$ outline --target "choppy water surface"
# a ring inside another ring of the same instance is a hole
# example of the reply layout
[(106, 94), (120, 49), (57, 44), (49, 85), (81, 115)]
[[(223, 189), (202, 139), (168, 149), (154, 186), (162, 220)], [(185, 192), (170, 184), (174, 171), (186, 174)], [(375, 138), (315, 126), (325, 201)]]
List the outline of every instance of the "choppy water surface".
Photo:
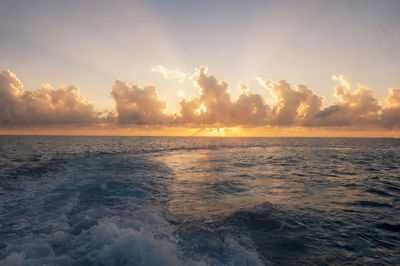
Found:
[(0, 264), (8, 265), (250, 265), (371, 264), (381, 263), (400, 264), (400, 139), (320, 139), (280, 138), (178, 138), (150, 137), (90, 137), (0, 136)]

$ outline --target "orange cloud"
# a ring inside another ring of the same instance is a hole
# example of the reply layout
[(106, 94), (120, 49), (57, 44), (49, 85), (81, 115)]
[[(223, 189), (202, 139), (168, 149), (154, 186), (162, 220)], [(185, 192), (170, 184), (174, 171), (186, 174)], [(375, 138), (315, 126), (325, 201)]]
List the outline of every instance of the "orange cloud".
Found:
[(383, 126), (387, 128), (399, 128), (400, 126), (400, 88), (390, 88), (389, 91), (389, 95), (386, 99), (386, 106), (387, 107), (382, 110), (381, 121), (380, 121)]
[(369, 89), (359, 84), (353, 86), (345, 76), (333, 77), (339, 84), (333, 89), (337, 101), (326, 108), (322, 108), (323, 98), (317, 95), (305, 85), (292, 86), (283, 80), (275, 82), (269, 80), (262, 83), (276, 99), (276, 104), (269, 106), (261, 95), (252, 93), (246, 84), (240, 84), (241, 94), (235, 101), (231, 97), (228, 84), (207, 73), (207, 67), (201, 67), (195, 77), (195, 82), (200, 89), (200, 95), (191, 99), (183, 99), (180, 103), (180, 112), (175, 114), (166, 114), (167, 103), (161, 99), (155, 87), (147, 86), (130, 85), (118, 79), (112, 87), (111, 94), (115, 103), (115, 109), (110, 112), (97, 112), (94, 107), (80, 92), (78, 87), (73, 85), (54, 88), (49, 85), (42, 85), (37, 90), (31, 91), (25, 90), (20, 80), (10, 71), (0, 72), (0, 128), (7, 129), (23, 128), (27, 126), (41, 128), (57, 125), (71, 125), (77, 128), (86, 128), (103, 130), (127, 128), (141, 128), (147, 132), (151, 128), (179, 128), (210, 129), (201, 133), (214, 135), (233, 134), (228, 128), (235, 129), (235, 134), (239, 134), (240, 129), (262, 128), (275, 130), (285, 128), (317, 128), (321, 130), (338, 130), (339, 128), (349, 130), (378, 130), (396, 129), (400, 127), (400, 88), (391, 88), (384, 107), (382, 106)]
[(340, 75), (339, 85), (335, 87), (335, 95), (339, 101), (316, 114), (315, 125), (324, 126), (332, 126), (365, 127), (365, 126), (374, 127), (379, 123), (382, 107), (376, 98), (374, 98), (373, 92), (366, 87), (359, 84), (357, 84), (357, 90), (354, 92), (348, 92), (348, 90), (351, 86), (350, 82), (344, 77)]
[(266, 88), (269, 88), (277, 100), (277, 104), (273, 107), (271, 115), (268, 120), (271, 125), (296, 126), (300, 125), (307, 126), (312, 125), (314, 121), (313, 120), (315, 116), (320, 110), (323, 98), (316, 96), (306, 85), (296, 85), (296, 89), (294, 91), (291, 87), (285, 80), (281, 80), (277, 82), (265, 81)]
[(229, 92), (227, 83), (218, 81), (216, 77), (206, 75), (207, 71), (207, 67), (201, 67), (198, 73), (196, 82), (202, 91), (199, 97), (188, 100), (182, 100), (180, 104), (181, 106), (181, 113), (177, 118), (178, 123), (205, 125), (234, 126), (248, 126), (265, 125), (269, 107), (264, 103), (264, 99), (259, 95), (249, 93), (246, 85), (241, 85), (241, 94), (236, 102), (232, 102)]
[(93, 105), (85, 100), (84, 96), (80, 94), (78, 87), (73, 85), (65, 87), (61, 87), (56, 89), (48, 85), (43, 85), (35, 91), (26, 91), (21, 82), (14, 73), (7, 70), (0, 73), (0, 127), (8, 127), (32, 125), (77, 124), (83, 124), (96, 123), (101, 121), (101, 113), (95, 112)]

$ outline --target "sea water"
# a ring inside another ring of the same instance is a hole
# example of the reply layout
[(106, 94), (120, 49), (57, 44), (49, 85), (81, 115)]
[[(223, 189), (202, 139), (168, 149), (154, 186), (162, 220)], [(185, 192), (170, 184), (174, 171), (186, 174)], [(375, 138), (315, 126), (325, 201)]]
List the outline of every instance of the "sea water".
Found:
[(400, 139), (273, 138), (128, 137), (0, 136), (0, 265), (266, 265), (387, 264), (400, 264)]

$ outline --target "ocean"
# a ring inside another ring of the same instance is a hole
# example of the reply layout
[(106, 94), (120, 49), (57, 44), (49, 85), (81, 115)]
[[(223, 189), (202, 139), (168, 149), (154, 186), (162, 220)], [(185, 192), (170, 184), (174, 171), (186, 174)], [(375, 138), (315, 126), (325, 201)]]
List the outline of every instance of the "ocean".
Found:
[(53, 136), (0, 136), (0, 265), (303, 265), (354, 264), (359, 265), (400, 264), (400, 139), (308, 138), (219, 138), (197, 137), (87, 137)]

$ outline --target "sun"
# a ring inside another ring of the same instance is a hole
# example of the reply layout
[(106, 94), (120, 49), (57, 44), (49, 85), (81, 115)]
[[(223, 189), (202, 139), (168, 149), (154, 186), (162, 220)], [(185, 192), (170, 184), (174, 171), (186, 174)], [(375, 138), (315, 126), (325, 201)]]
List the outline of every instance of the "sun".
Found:
[(242, 133), (240, 128), (238, 127), (220, 127), (216, 126), (218, 127), (205, 127), (197, 130), (195, 134), (195, 135), (199, 136), (218, 137), (231, 137), (240, 136), (241, 134)]

